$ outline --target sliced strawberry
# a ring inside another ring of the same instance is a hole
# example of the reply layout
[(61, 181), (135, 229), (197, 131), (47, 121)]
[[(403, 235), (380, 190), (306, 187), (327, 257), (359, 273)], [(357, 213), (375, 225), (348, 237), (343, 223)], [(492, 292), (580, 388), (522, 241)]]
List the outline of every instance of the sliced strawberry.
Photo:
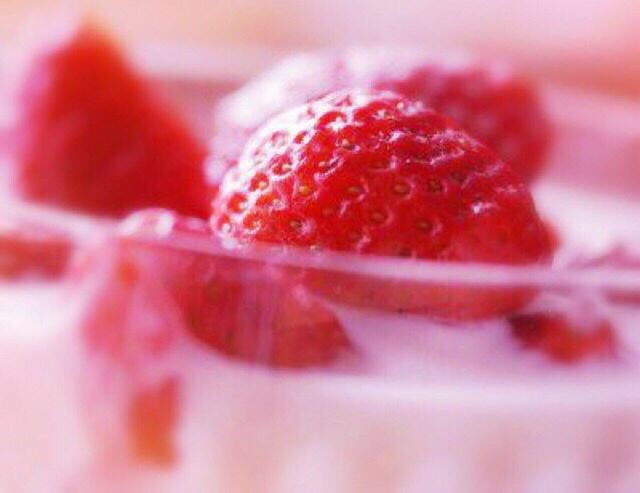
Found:
[(157, 384), (143, 389), (138, 393), (134, 395), (129, 406), (127, 419), (128, 431), (133, 452), (136, 456), (148, 461), (171, 464), (175, 459), (176, 455), (173, 434), (173, 430), (178, 422), (179, 382), (174, 378), (169, 378)]
[(172, 361), (180, 338), (180, 314), (153, 269), (162, 258), (150, 256), (123, 243), (109, 243), (87, 253), (89, 258), (77, 264), (79, 271), (72, 272), (70, 287), (82, 301), (80, 328), (86, 354), (84, 377), (88, 412), (96, 422), (96, 430), (107, 438), (113, 449), (110, 453), (131, 456), (138, 460), (159, 465), (170, 465), (176, 458), (174, 435), (180, 412), (179, 396), (181, 384), (180, 371)]
[(333, 314), (280, 271), (260, 263), (183, 250), (186, 237), (215, 244), (207, 223), (191, 218), (181, 218), (169, 211), (153, 210), (136, 213), (122, 225), (120, 237), (86, 254), (71, 276), (70, 287), (83, 302), (80, 324), (86, 357), (86, 379), (87, 407), (99, 430), (120, 454), (131, 455), (140, 461), (162, 465), (171, 464), (176, 458), (175, 429), (180, 420), (183, 371), (178, 365), (179, 355), (197, 340), (225, 356), (273, 367), (299, 368), (332, 363), (350, 347), (340, 324)]
[(478, 62), (466, 59), (437, 57), (400, 50), (350, 50), (339, 54), (324, 53), (300, 55), (291, 57), (221, 101), (216, 112), (213, 145), (213, 158), (208, 168), (213, 182), (237, 161), (246, 141), (257, 128), (274, 115), (337, 90), (352, 88), (391, 90), (409, 98), (420, 101), (457, 121), (468, 133), (489, 146), (505, 161), (514, 167), (527, 183), (540, 173), (551, 136), (550, 126), (535, 90), (531, 85), (503, 64)]
[(0, 278), (6, 279), (29, 278), (41, 278), (50, 279), (60, 277), (65, 271), (73, 249), (73, 241), (65, 233), (42, 225), (9, 219), (0, 219)]
[(281, 368), (300, 368), (329, 364), (348, 351), (350, 345), (340, 323), (328, 308), (314, 299), (302, 287), (293, 287), (277, 274), (270, 276), (265, 272), (255, 277), (246, 270), (262, 269), (260, 265), (239, 266), (232, 262), (216, 265), (211, 278), (205, 279), (201, 286), (191, 287), (192, 291), (182, 295), (181, 300), (188, 316), (187, 325), (191, 332), (201, 341), (231, 357)]
[(513, 335), (525, 348), (539, 351), (556, 362), (564, 364), (576, 363), (590, 358), (611, 359), (615, 356), (617, 346), (615, 334), (610, 324), (606, 321), (600, 321), (591, 327), (577, 324), (561, 312), (527, 314), (511, 317), (509, 321)]
[(545, 220), (543, 224), (546, 231), (550, 247), (552, 252), (556, 252), (562, 245), (562, 241), (561, 236), (557, 229), (551, 221)]
[[(528, 192), (519, 177), (484, 146), (467, 135), (446, 118), (424, 106), (394, 94), (354, 90), (335, 93), (281, 115), (264, 126), (249, 143), (236, 170), (227, 176), (215, 205), (212, 226), (222, 236), (243, 244), (272, 243), (290, 246), (446, 261), (481, 262), (520, 265), (547, 263), (550, 258), (549, 240)], [(487, 316), (512, 310), (523, 302), (523, 293), (460, 288), (454, 297), (450, 286), (387, 286), (378, 288), (369, 278), (331, 276), (324, 285), (343, 301), (398, 310), (424, 311), (448, 318)]]
[[(349, 343), (339, 322), (329, 309), (309, 295), (283, 271), (257, 262), (202, 254), (177, 253), (164, 263), (167, 284), (177, 303), (188, 329), (200, 340), (229, 356), (252, 362), (257, 362), (276, 367), (306, 367), (330, 363), (349, 348)], [(213, 240), (205, 223), (178, 217), (165, 211), (144, 211), (129, 218), (123, 228), (129, 237), (141, 236), (169, 241), (178, 233), (194, 235)]]
[(81, 26), (68, 32), (66, 37), (36, 53), (17, 88), (16, 122), (11, 135), (12, 168), (18, 192), (28, 199), (96, 214), (118, 216), (142, 207), (157, 206), (173, 209), (187, 215), (206, 217), (209, 212), (209, 192), (205, 186), (202, 166), (206, 151), (205, 147), (192, 133), (179, 114), (155, 93), (147, 82), (137, 74), (111, 39), (91, 26)]

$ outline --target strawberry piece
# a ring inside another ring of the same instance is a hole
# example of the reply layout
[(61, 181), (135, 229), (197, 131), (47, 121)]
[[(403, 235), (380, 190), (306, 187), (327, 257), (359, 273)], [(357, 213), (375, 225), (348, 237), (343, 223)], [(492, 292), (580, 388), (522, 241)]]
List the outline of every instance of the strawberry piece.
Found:
[[(188, 330), (201, 341), (229, 356), (251, 362), (257, 362), (275, 367), (297, 368), (329, 364), (349, 349), (349, 343), (341, 325), (332, 312), (319, 301), (314, 299), (283, 272), (256, 262), (201, 254), (184, 254), (173, 257), (163, 264), (168, 286), (181, 312)], [(177, 232), (208, 238), (211, 233), (206, 224), (199, 221), (180, 218), (166, 211), (142, 211), (128, 219), (123, 229), (133, 238), (140, 236), (172, 240)]]
[(204, 183), (203, 162), (207, 149), (191, 132), (180, 115), (155, 93), (147, 82), (136, 74), (112, 40), (93, 27), (83, 26), (71, 31), (62, 39), (36, 54), (17, 89), (16, 121), (12, 133), (12, 145), (14, 181), (20, 194), (31, 200), (101, 215), (118, 216), (142, 207), (155, 206), (170, 208), (187, 215), (206, 217), (209, 213), (209, 192)]
[(452, 118), (473, 136), (493, 149), (503, 160), (512, 165), (526, 182), (531, 182), (540, 171), (551, 139), (550, 127), (536, 92), (529, 83), (501, 64), (484, 64), (467, 60), (446, 59), (395, 50), (353, 50), (338, 54), (310, 54), (292, 57), (222, 101), (217, 107), (213, 145), (214, 154), (208, 170), (213, 182), (231, 165), (236, 162), (246, 141), (253, 131), (271, 117), (280, 112), (338, 90), (356, 87), (365, 89), (390, 90), (423, 103)]
[(70, 287), (83, 298), (80, 328), (86, 356), (84, 373), (87, 409), (99, 432), (110, 446), (110, 452), (160, 466), (170, 466), (177, 457), (174, 434), (180, 415), (179, 393), (181, 386), (180, 372), (173, 361), (180, 337), (180, 315), (172, 304), (172, 300), (153, 271), (162, 257), (150, 256), (123, 243), (109, 243), (87, 253), (87, 258), (75, 265), (77, 269), (71, 273)]
[(615, 356), (617, 344), (615, 334), (610, 325), (607, 321), (600, 321), (592, 327), (585, 327), (578, 325), (564, 314), (552, 312), (528, 314), (511, 317), (509, 322), (513, 336), (527, 349), (533, 349), (541, 352), (554, 361), (563, 364), (572, 364), (591, 358), (610, 359)]
[(143, 389), (138, 393), (134, 395), (128, 409), (127, 424), (133, 452), (136, 456), (153, 462), (171, 464), (174, 460), (176, 455), (172, 431), (178, 423), (178, 396), (179, 384), (177, 380), (170, 378), (148, 388)]
[(0, 279), (36, 278), (53, 279), (61, 276), (65, 271), (73, 249), (73, 241), (65, 233), (40, 225), (16, 221), (9, 219), (0, 220)]
[[(302, 368), (329, 364), (348, 351), (350, 345), (341, 325), (331, 311), (320, 302), (315, 300), (301, 287), (293, 287), (278, 276), (252, 279), (249, 285), (245, 279), (238, 279), (240, 272), (247, 269), (228, 263), (216, 266), (211, 277), (200, 278), (203, 284), (183, 293), (181, 304), (188, 315), (187, 324), (190, 331), (201, 341), (229, 356), (243, 360), (280, 368)], [(241, 277), (256, 277), (244, 272)], [(261, 268), (251, 264), (251, 269)]]
[(559, 232), (553, 223), (547, 220), (543, 220), (543, 225), (546, 231), (550, 248), (552, 252), (556, 252), (561, 247), (563, 242), (561, 236)]
[[(335, 93), (286, 113), (266, 124), (249, 143), (237, 168), (225, 178), (215, 206), (212, 225), (221, 236), (245, 243), (265, 242), (291, 246), (447, 261), (482, 262), (522, 265), (548, 262), (550, 255), (547, 234), (537, 214), (530, 195), (518, 176), (486, 147), (468, 136), (444, 116), (396, 94), (354, 90)], [(424, 310), (443, 316), (481, 316), (512, 309), (522, 302), (521, 296), (504, 296), (504, 291), (493, 292), (488, 300), (476, 289), (471, 291), (480, 297), (476, 303), (470, 298), (463, 309), (449, 290), (424, 291), (388, 289), (379, 290), (355, 280), (360, 289), (341, 289), (340, 298), (371, 304), (382, 303), (393, 309)], [(440, 308), (429, 303), (429, 298), (437, 298)]]

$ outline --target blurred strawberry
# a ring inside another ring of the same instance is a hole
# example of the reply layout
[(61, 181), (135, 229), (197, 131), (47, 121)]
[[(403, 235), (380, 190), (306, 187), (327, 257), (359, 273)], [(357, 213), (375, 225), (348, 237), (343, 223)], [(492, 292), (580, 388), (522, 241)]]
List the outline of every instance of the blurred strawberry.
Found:
[(118, 216), (142, 207), (159, 206), (173, 209), (183, 214), (205, 217), (209, 214), (209, 192), (205, 186), (202, 167), (206, 151), (205, 146), (194, 137), (180, 115), (156, 94), (147, 82), (137, 74), (111, 39), (92, 25), (76, 27), (35, 54), (17, 87), (16, 117), (9, 147), (13, 160), (11, 167), (18, 193), (31, 200), (96, 214)]
[(71, 274), (70, 288), (81, 303), (80, 328), (86, 356), (84, 373), (87, 409), (96, 422), (96, 427), (119, 452), (141, 461), (168, 466), (177, 458), (173, 434), (179, 418), (181, 380), (180, 371), (172, 361), (180, 339), (180, 314), (154, 271), (161, 258), (151, 256), (120, 242), (111, 242), (85, 253), (86, 257)]
[(174, 378), (168, 378), (148, 388), (143, 388), (133, 396), (128, 408), (127, 420), (129, 437), (133, 453), (138, 457), (156, 462), (169, 464), (174, 460), (176, 455), (173, 434), (173, 430), (178, 423), (179, 381)]
[(60, 277), (65, 271), (70, 257), (74, 247), (73, 240), (64, 233), (53, 228), (49, 228), (40, 224), (36, 224), (5, 218), (0, 218), (0, 279), (37, 278), (51, 279)]
[(525, 348), (539, 351), (555, 362), (566, 364), (576, 363), (588, 359), (611, 359), (615, 356), (617, 345), (615, 334), (611, 326), (607, 321), (601, 320), (593, 324), (579, 324), (563, 313), (555, 312), (518, 315), (510, 318), (509, 322), (513, 335)]
[(561, 236), (559, 232), (553, 223), (547, 220), (543, 220), (543, 225), (546, 231), (550, 248), (552, 252), (556, 252), (562, 245), (562, 240)]
[[(485, 146), (476, 141), (443, 116), (417, 103), (392, 93), (353, 90), (337, 92), (271, 119), (250, 141), (237, 168), (228, 174), (215, 204), (212, 225), (221, 236), (241, 244), (272, 243), (288, 246), (447, 261), (478, 262), (520, 265), (549, 263), (550, 255), (547, 234), (537, 214), (531, 196), (519, 177)], [(334, 275), (324, 285), (343, 301), (389, 309), (420, 311), (447, 318), (474, 318), (508, 312), (523, 303), (523, 293), (434, 286), (385, 286), (352, 275), (337, 281)]]
[[(150, 210), (135, 213), (122, 224), (119, 237), (85, 253), (70, 275), (70, 288), (81, 302), (80, 327), (86, 355), (85, 387), (89, 412), (103, 435), (120, 451), (142, 461), (163, 465), (171, 464), (176, 458), (175, 429), (179, 421), (184, 370), (178, 364), (180, 351), (187, 351), (195, 339), (226, 356), (273, 367), (297, 368), (329, 364), (350, 347), (340, 324), (333, 314), (275, 268), (238, 258), (198, 253), (204, 242), (217, 246), (206, 223), (193, 218), (182, 218), (169, 211)], [(199, 240), (194, 251), (184, 250), (185, 242)]]
[(225, 170), (236, 162), (248, 138), (258, 127), (275, 114), (340, 89), (353, 88), (391, 90), (411, 99), (420, 101), (455, 120), (471, 135), (486, 144), (517, 171), (526, 183), (532, 181), (540, 172), (550, 140), (550, 127), (535, 89), (526, 81), (502, 64), (481, 62), (459, 57), (437, 57), (404, 50), (351, 50), (338, 54), (306, 54), (289, 58), (222, 101), (216, 110), (214, 139), (212, 144), (213, 156), (208, 171), (211, 181), (218, 182)]
[[(177, 303), (189, 331), (203, 342), (229, 356), (276, 367), (306, 367), (330, 363), (349, 348), (348, 341), (339, 322), (330, 310), (303, 290), (283, 270), (256, 262), (229, 257), (185, 252), (177, 252), (156, 268), (164, 269), (168, 287)], [(170, 243), (181, 232), (183, 239), (189, 236), (217, 245), (206, 224), (196, 220), (181, 218), (167, 211), (142, 211), (131, 216), (122, 227), (128, 237), (154, 238)]]

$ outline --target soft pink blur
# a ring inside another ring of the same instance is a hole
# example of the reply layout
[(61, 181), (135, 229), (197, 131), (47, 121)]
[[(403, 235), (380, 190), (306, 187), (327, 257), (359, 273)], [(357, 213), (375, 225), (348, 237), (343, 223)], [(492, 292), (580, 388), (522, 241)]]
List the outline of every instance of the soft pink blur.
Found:
[(93, 12), (124, 38), (140, 43), (187, 43), (207, 46), (250, 45), (286, 51), (330, 44), (416, 43), (431, 47), (460, 47), (513, 57), (521, 62), (524, 69), (559, 80), (627, 94), (640, 95), (640, 46), (637, 35), (640, 25), (640, 3), (634, 0), (452, 0), (446, 2), (431, 0), (356, 0), (349, 2), (322, 0), (247, 0), (240, 2), (196, 0), (146, 2), (142, 0), (92, 0), (57, 2), (42, 0), (3, 0), (3, 14), (0, 18), (0, 39), (15, 33), (27, 13), (77, 9)]

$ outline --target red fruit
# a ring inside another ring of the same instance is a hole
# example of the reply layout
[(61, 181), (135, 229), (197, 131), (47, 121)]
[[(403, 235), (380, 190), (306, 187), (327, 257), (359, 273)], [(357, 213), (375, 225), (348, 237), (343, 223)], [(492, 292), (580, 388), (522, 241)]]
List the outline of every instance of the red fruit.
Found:
[(208, 170), (214, 182), (238, 158), (249, 135), (269, 118), (282, 111), (338, 90), (352, 88), (390, 90), (423, 103), (452, 118), (470, 134), (490, 147), (505, 161), (513, 166), (526, 182), (530, 182), (540, 171), (550, 140), (550, 127), (534, 88), (504, 65), (434, 57), (400, 51), (352, 50), (338, 55), (322, 54), (297, 56), (287, 60), (221, 102), (216, 113), (213, 161)]
[(591, 327), (585, 327), (576, 323), (561, 313), (552, 313), (527, 314), (511, 317), (509, 321), (513, 335), (525, 348), (537, 350), (556, 362), (566, 364), (575, 363), (590, 358), (612, 359), (615, 355), (616, 349), (616, 335), (607, 321), (599, 321)]
[(180, 370), (175, 363), (175, 355), (181, 335), (181, 317), (157, 275), (157, 267), (162, 258), (148, 255), (143, 251), (115, 241), (90, 252), (85, 262), (76, 265), (81, 269), (72, 273), (71, 287), (81, 301), (80, 329), (86, 355), (84, 372), (86, 408), (95, 424), (95, 428), (111, 446), (110, 454), (117, 453), (132, 457), (139, 461), (161, 465), (170, 465), (176, 459), (175, 429), (180, 413), (179, 393), (181, 384)]
[(128, 408), (127, 423), (133, 453), (138, 457), (149, 460), (153, 462), (171, 464), (176, 455), (172, 431), (178, 423), (179, 381), (171, 378), (147, 388), (142, 389), (134, 395)]
[(202, 166), (206, 151), (205, 146), (194, 137), (180, 115), (167, 105), (132, 68), (112, 40), (92, 27), (84, 26), (69, 32), (65, 38), (48, 46), (34, 57), (17, 89), (17, 116), (10, 149), (14, 158), (15, 183), (19, 193), (31, 200), (102, 215), (119, 216), (129, 211), (144, 207), (155, 206), (173, 209), (183, 214), (205, 217), (209, 214), (209, 193), (205, 185)]
[[(277, 367), (305, 367), (331, 363), (350, 346), (341, 325), (331, 311), (320, 302), (314, 299), (282, 271), (257, 262), (189, 252), (176, 252), (154, 267), (164, 271), (165, 281), (178, 306), (188, 330), (200, 340), (229, 356), (252, 362), (257, 362)], [(143, 211), (132, 216), (123, 226), (129, 237), (155, 238), (170, 242), (178, 232), (196, 238), (209, 240), (207, 225), (196, 220), (185, 220), (165, 211)], [(211, 237), (211, 246), (216, 245)]]
[(543, 222), (547, 235), (550, 248), (552, 252), (556, 252), (562, 245), (562, 241), (561, 236), (556, 228), (552, 222), (545, 220)]
[[(223, 236), (245, 243), (261, 242), (311, 248), (449, 261), (482, 262), (525, 265), (548, 262), (550, 255), (547, 234), (537, 214), (530, 195), (518, 176), (486, 147), (473, 139), (440, 114), (395, 94), (355, 90), (335, 93), (282, 115), (264, 126), (249, 143), (236, 170), (226, 177), (216, 203), (211, 225)], [(364, 288), (354, 296), (382, 302), (395, 309), (426, 309), (426, 293), (379, 290), (380, 298)], [(502, 299), (494, 292), (488, 306), (480, 295), (474, 306), (465, 306), (463, 316), (478, 316), (513, 308), (513, 295)], [(453, 316), (452, 310), (461, 310), (446, 292), (437, 295), (428, 293), (449, 306), (440, 315)], [(354, 298), (352, 289), (343, 289), (341, 296)]]
[(44, 278), (48, 279), (60, 277), (65, 271), (73, 249), (73, 241), (66, 234), (39, 224), (34, 224), (7, 219), (0, 219), (0, 278), (9, 279), (25, 278)]

